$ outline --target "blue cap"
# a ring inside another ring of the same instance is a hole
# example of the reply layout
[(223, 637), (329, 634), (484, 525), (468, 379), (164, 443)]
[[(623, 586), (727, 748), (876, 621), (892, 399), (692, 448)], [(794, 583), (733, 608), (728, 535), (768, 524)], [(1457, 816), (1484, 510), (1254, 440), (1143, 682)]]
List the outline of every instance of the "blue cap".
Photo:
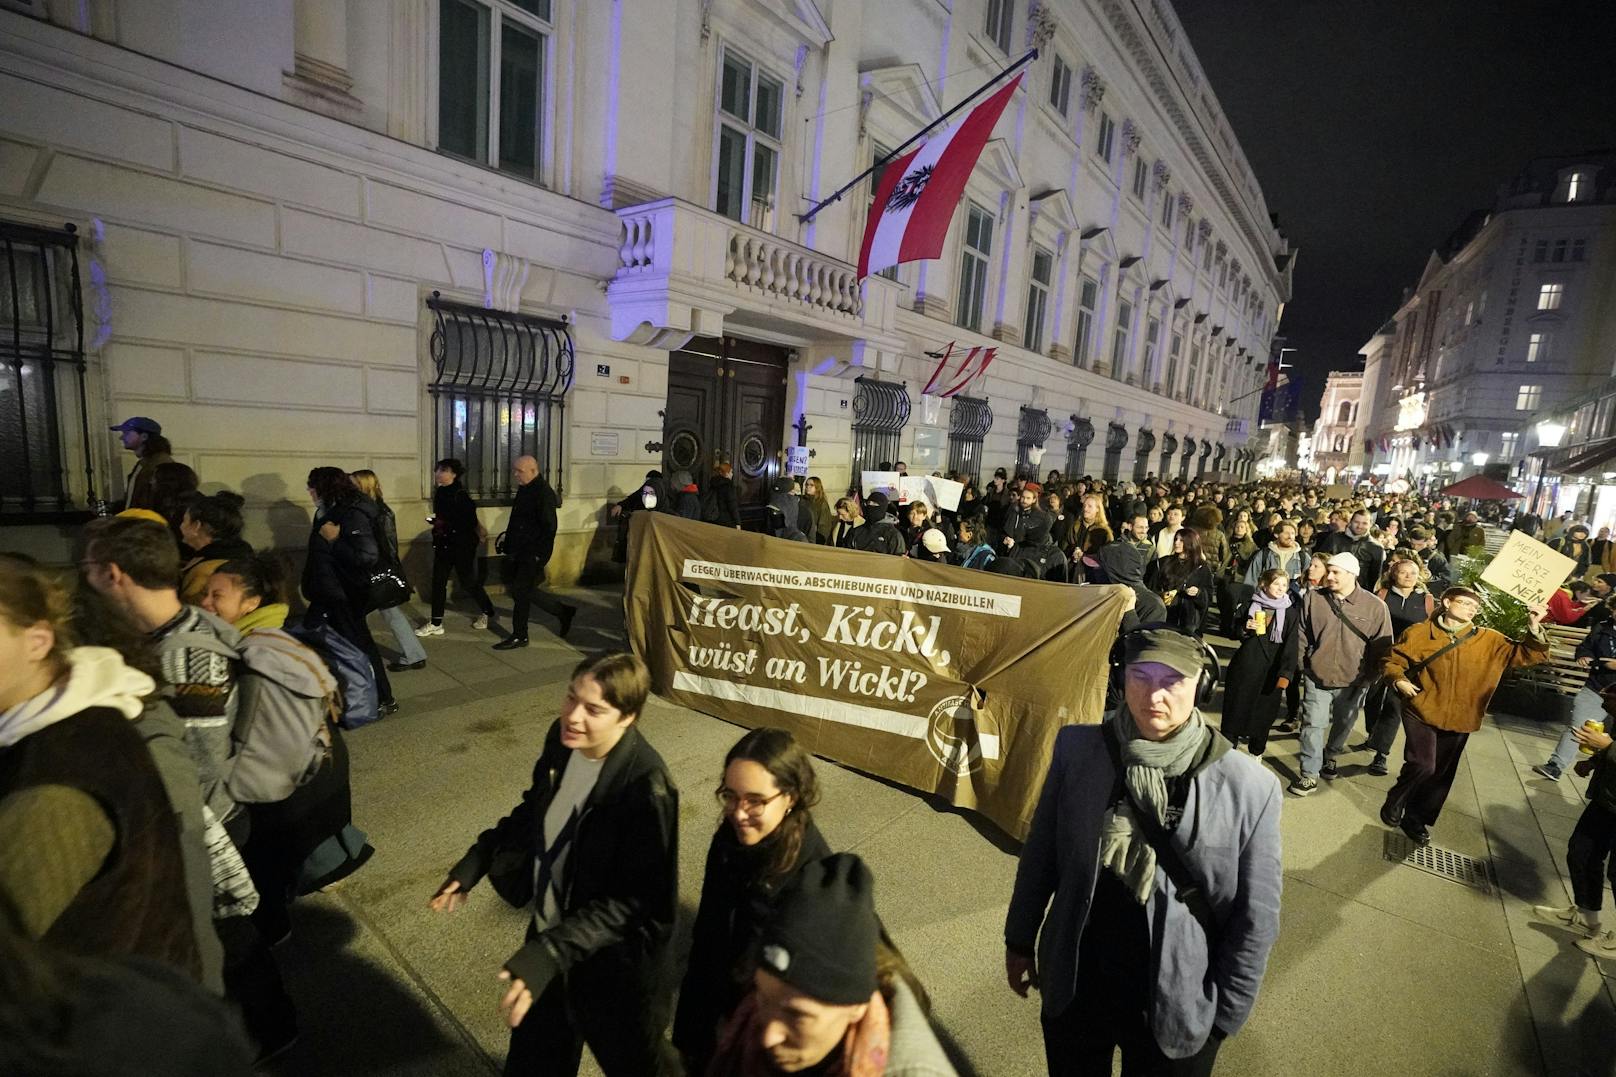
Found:
[(123, 432), (132, 431), (155, 435), (161, 433), (161, 424), (151, 418), (136, 416), (125, 420), (120, 424), (110, 427), (110, 430)]

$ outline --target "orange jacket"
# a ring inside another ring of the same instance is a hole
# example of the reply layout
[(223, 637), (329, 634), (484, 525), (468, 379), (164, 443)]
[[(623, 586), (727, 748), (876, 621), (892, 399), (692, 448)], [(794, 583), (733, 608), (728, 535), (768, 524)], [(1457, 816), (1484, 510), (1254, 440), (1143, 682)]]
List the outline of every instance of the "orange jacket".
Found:
[[(1541, 662), (1549, 658), (1549, 643), (1541, 634), (1516, 642), (1489, 628), (1479, 628), (1475, 636), (1446, 652), (1409, 678), (1420, 690), (1413, 698), (1402, 698), (1403, 710), (1434, 728), (1467, 733), (1478, 731), (1491, 698), (1505, 670)], [(1434, 619), (1406, 628), (1382, 663), (1381, 673), (1390, 683), (1405, 677), (1412, 666), (1434, 655), (1452, 639)]]

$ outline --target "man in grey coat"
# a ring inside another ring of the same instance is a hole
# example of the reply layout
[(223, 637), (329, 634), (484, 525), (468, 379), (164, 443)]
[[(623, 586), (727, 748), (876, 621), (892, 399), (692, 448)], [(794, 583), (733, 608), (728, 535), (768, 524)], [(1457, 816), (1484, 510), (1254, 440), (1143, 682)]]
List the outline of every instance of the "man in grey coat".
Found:
[(1007, 980), (1022, 998), (1030, 987), (1040, 991), (1047, 1062), (1051, 1075), (1109, 1075), (1119, 1047), (1124, 1072), (1209, 1075), (1222, 1040), (1240, 1030), (1251, 1013), (1279, 925), (1281, 875), (1279, 783), (1252, 757), (1229, 751), (1229, 743), (1208, 727), (1197, 705), (1202, 653), (1191, 638), (1157, 628), (1128, 636), (1124, 704), (1100, 726), (1071, 726), (1061, 730), (1018, 870), (1005, 928)]

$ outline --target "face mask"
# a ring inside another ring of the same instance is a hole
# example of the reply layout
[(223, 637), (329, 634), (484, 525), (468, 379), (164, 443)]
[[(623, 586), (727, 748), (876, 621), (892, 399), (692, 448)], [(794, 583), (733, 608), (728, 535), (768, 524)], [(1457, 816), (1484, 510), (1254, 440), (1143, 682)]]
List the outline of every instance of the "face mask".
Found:
[(657, 506), (658, 500), (657, 495), (653, 492), (647, 490), (642, 492), (642, 504), (644, 508), (653, 509)]

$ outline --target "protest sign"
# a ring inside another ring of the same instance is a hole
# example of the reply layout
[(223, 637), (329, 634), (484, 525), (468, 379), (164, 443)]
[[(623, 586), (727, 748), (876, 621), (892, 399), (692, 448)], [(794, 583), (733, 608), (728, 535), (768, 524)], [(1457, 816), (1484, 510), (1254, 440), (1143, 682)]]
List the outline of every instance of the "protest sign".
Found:
[(900, 498), (900, 474), (895, 471), (862, 471), (861, 476), (861, 488), (865, 499), (877, 492), (885, 493), (890, 502), (898, 502)]
[(1575, 560), (1560, 553), (1520, 531), (1512, 531), (1502, 547), (1480, 576), (1480, 580), (1515, 597), (1528, 606), (1543, 605), (1577, 565)]
[(956, 511), (964, 488), (963, 484), (938, 477), (905, 475), (900, 478), (900, 501), (904, 504), (917, 500), (925, 501), (928, 506), (952, 512)]
[(805, 446), (789, 446), (788, 451), (788, 473), (794, 477), (802, 478), (808, 476), (809, 464), (809, 448)]
[(808, 751), (976, 810), (1019, 839), (1027, 833), (1059, 728), (1101, 720), (1110, 648), (1133, 593), (1126, 587), (1065, 585), (966, 570), (925, 561), (791, 542), (647, 511), (632, 516), (624, 613), (631, 647), (648, 663), (657, 693), (676, 703), (749, 727), (766, 725), (789, 729)]
[(1326, 486), (1323, 495), (1326, 500), (1342, 501), (1352, 496), (1352, 485), (1339, 483)]

